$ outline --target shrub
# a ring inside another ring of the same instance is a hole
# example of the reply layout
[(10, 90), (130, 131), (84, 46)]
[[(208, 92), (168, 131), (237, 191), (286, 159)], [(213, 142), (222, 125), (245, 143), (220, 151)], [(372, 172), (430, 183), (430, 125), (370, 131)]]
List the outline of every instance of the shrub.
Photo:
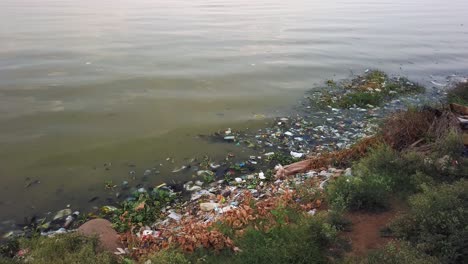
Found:
[(373, 175), (379, 175), (384, 178), (387, 179), (393, 192), (405, 195), (420, 191), (420, 184), (432, 185), (436, 182), (455, 180), (468, 174), (468, 162), (459, 155), (457, 160), (446, 154), (450, 153), (454, 153), (453, 151), (458, 144), (456, 134), (448, 133), (443, 141), (445, 148), (440, 147), (441, 151), (432, 153), (426, 157), (424, 154), (410, 151), (401, 153), (397, 152), (387, 145), (380, 145), (370, 151), (369, 154), (357, 162), (354, 166), (355, 174), (362, 177), (367, 177)]
[(447, 155), (448, 155), (453, 158), (457, 158), (460, 157), (463, 151), (464, 147), (461, 134), (458, 130), (454, 129), (450, 129), (446, 134), (445, 136), (439, 139), (436, 143), (436, 145), (435, 150), (437, 155), (441, 157)]
[(336, 232), (333, 228), (318, 217), (307, 219), (297, 225), (285, 226), (275, 228), (267, 233), (253, 229), (251, 229), (239, 240), (239, 247), (243, 250), (236, 258), (235, 263), (309, 263), (326, 263), (326, 253), (327, 249), (335, 239)]
[(266, 232), (252, 228), (247, 229), (244, 234), (236, 239), (235, 244), (242, 250), (236, 254), (225, 251), (215, 254), (213, 252), (199, 251), (192, 255), (190, 259), (195, 259), (194, 263), (234, 263), (242, 264), (265, 263), (275, 264), (292, 263), (327, 263), (328, 256), (331, 256), (330, 248), (338, 241), (337, 236), (337, 231), (330, 225), (326, 221), (324, 215), (319, 214), (312, 217), (303, 215), (299, 221), (294, 224), (277, 226)]
[(392, 191), (397, 192), (412, 192), (417, 188), (416, 184), (413, 180), (413, 175), (419, 171), (425, 171), (425, 165), (420, 155), (413, 155), (413, 153), (402, 155), (387, 145), (380, 145), (370, 151), (369, 154), (357, 162), (354, 166), (354, 170), (356, 174), (362, 177), (368, 177), (374, 175), (379, 175), (387, 180)]
[(109, 253), (97, 253), (98, 239), (85, 237), (78, 234), (73, 233), (71, 234), (58, 235), (54, 237), (40, 237), (29, 239), (20, 239), (20, 248), (29, 250), (29, 252), (26, 256), (27, 259), (33, 260), (33, 263), (40, 264), (61, 263), (65, 264), (72, 263), (93, 263), (97, 264), (102, 263), (117, 263), (116, 259)]
[(461, 180), (451, 185), (445, 184), (438, 187), (426, 187), (422, 193), (414, 195), (409, 200), (410, 208), (407, 214), (400, 217), (391, 224), (391, 228), (396, 236), (400, 237), (407, 240), (418, 249), (430, 255), (438, 258), (445, 263), (466, 263), (467, 259), (468, 233), (468, 181)]
[(390, 243), (382, 248), (371, 252), (365, 258), (358, 263), (371, 264), (435, 264), (440, 262), (433, 257), (431, 257), (419, 251), (410, 245), (406, 243)]
[(400, 172), (399, 154), (395, 151), (388, 145), (382, 144), (371, 149), (367, 155), (361, 159), (355, 164), (354, 169), (359, 175), (363, 176), (367, 176), (372, 175), (376, 173), (386, 175), (393, 175)]
[(388, 206), (388, 199), (391, 189), (390, 182), (384, 177), (373, 175), (365, 177), (341, 177), (331, 183), (327, 189), (327, 199), (332, 206), (344, 206), (351, 210), (357, 210), (378, 211), (386, 209)]

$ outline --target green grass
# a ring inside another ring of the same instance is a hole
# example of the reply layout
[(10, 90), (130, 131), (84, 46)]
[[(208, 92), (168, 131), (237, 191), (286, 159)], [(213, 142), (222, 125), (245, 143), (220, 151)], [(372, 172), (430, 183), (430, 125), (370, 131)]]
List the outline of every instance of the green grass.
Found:
[(26, 254), (26, 259), (30, 259), (29, 263), (42, 264), (57, 264), (86, 263), (101, 264), (117, 263), (117, 259), (109, 253), (104, 253), (98, 252), (98, 239), (85, 237), (84, 237), (74, 233), (70, 234), (58, 235), (54, 237), (38, 237), (30, 239), (20, 239), (20, 249), (28, 249), (30, 253)]
[(380, 105), (384, 100), (385, 96), (379, 93), (365, 92), (356, 91), (344, 95), (337, 103), (336, 106), (340, 107), (341, 108), (347, 108), (352, 107), (355, 105), (359, 107), (367, 107), (367, 105), (371, 105), (376, 106)]

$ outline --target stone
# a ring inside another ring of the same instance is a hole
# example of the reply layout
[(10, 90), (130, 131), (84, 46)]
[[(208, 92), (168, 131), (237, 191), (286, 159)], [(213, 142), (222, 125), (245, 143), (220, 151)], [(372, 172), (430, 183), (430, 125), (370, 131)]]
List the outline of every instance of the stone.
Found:
[(216, 208), (220, 206), (219, 205), (218, 203), (201, 203), (200, 205), (200, 209), (203, 211), (208, 212), (212, 211)]
[(115, 252), (117, 248), (122, 247), (122, 244), (120, 243), (118, 234), (112, 227), (112, 223), (105, 219), (97, 219), (93, 219), (88, 221), (82, 225), (78, 228), (77, 232), (85, 236), (97, 236), (99, 240), (100, 244), (100, 250), (112, 252)]

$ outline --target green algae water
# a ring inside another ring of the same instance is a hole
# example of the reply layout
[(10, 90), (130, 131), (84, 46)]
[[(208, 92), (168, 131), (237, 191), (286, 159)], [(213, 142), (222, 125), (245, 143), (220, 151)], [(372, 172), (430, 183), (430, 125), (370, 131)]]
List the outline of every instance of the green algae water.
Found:
[(141, 176), (146, 169), (156, 168), (161, 172), (147, 180), (155, 184), (183, 177), (171, 171), (194, 157), (212, 156), (219, 159), (230, 153), (240, 156), (250, 155), (234, 146), (209, 142), (198, 137), (227, 127), (254, 130), (269, 122), (269, 118), (288, 114), (292, 106), (311, 88), (330, 78), (342, 78), (370, 67), (408, 76), (423, 83), (443, 83), (445, 76), (465, 73), (468, 62), (468, 2), (463, 0), (370, 1), (366, 0), (313, 1), (297, 0), (288, 1), (270, 0), (249, 1), (205, 0), (184, 1), (146, 0), (129, 1), (89, 0), (1, 0), (0, 8), (0, 221), (18, 220), (36, 213), (63, 208), (67, 205), (84, 209), (94, 205), (87, 202), (93, 197), (105, 197), (104, 182), (119, 183), (129, 179), (130, 170)]

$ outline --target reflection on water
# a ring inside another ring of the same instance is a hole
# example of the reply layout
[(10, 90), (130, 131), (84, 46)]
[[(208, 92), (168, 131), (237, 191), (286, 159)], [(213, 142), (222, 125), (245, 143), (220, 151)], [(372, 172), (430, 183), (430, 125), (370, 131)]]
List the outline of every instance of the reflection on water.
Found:
[[(152, 166), (169, 156), (180, 162), (202, 152), (218, 157), (233, 149), (198, 141), (194, 136), (228, 126), (259, 126), (265, 121), (244, 124), (259, 113), (269, 117), (282, 114), (308, 89), (328, 78), (340, 78), (368, 67), (404, 74), (421, 81), (426, 81), (430, 74), (444, 76), (465, 70), (468, 63), (468, 1), (412, 0), (342, 0), (338, 1), (298, 0), (287, 1), (273, 0), (246, 1), (206, 0), (137, 0), (112, 1), (108, 0), (1, 0), (0, 5), (0, 167), (0, 219), (19, 217), (47, 208), (62, 207), (67, 203), (86, 204), (85, 193), (100, 192), (100, 185), (111, 178), (118, 182), (127, 177), (127, 161), (137, 162), (141, 167)], [(25, 178), (42, 180), (40, 185), (25, 189)], [(110, 172), (101, 170), (102, 164), (110, 161), (117, 165)], [(155, 182), (170, 179), (173, 175), (162, 174)]]

